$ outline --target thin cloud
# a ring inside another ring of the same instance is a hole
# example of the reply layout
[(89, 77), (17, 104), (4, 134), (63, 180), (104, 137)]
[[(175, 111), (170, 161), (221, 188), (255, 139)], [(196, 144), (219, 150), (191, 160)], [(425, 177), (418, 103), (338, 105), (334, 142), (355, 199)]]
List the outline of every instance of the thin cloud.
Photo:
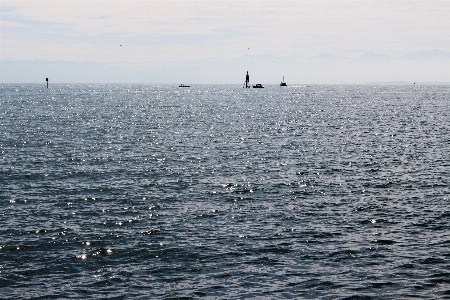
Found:
[(89, 16), (91, 17), (81, 16), (76, 17), (74, 18), (83, 19), (94, 19), (101, 20), (110, 19), (113, 17), (110, 15), (104, 15), (100, 16)]
[(29, 25), (23, 24), (23, 23), (7, 21), (3, 20), (0, 20), (0, 27), (29, 27)]

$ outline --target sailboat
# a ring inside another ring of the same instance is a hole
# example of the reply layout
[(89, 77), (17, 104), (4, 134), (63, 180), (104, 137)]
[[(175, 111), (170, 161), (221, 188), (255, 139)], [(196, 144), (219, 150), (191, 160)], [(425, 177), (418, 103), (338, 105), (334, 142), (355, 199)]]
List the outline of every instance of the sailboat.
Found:
[(280, 86), (287, 86), (287, 85), (284, 81), (284, 77), (283, 75), (283, 80), (280, 84)]

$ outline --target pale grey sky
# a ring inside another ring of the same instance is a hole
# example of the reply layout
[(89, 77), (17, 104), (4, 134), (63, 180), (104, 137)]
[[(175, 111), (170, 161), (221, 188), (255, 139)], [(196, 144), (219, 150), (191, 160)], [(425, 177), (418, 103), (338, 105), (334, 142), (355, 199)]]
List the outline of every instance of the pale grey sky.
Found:
[[(115, 0), (0, 0), (0, 60), (32, 60), (110, 63), (122, 62), (122, 67), (130, 69), (133, 63), (170, 62), (193, 62), (208, 58), (215, 58), (225, 61), (240, 59), (240, 68), (246, 68), (242, 63), (244, 55), (260, 56), (267, 55), (282, 58), (288, 64), (291, 56), (308, 58), (324, 53), (348, 59), (355, 59), (368, 52), (394, 57), (402, 57), (410, 53), (434, 50), (450, 54), (450, 1), (446, 0), (286, 0), (282, 1), (186, 0), (125, 0), (121, 1)], [(443, 69), (438, 69), (443, 81), (450, 74)]]

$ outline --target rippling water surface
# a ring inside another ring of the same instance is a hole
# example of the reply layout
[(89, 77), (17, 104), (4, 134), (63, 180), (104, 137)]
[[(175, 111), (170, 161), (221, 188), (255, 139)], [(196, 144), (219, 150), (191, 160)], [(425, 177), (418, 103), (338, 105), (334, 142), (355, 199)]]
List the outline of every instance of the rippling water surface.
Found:
[(269, 86), (262, 90), (243, 89), (239, 86), (207, 85), (181, 89), (171, 86), (129, 85), (52, 85), (49, 90), (37, 85), (2, 85), (0, 94), (0, 298), (184, 298), (225, 299), (263, 298), (381, 299), (450, 297), (450, 86)]

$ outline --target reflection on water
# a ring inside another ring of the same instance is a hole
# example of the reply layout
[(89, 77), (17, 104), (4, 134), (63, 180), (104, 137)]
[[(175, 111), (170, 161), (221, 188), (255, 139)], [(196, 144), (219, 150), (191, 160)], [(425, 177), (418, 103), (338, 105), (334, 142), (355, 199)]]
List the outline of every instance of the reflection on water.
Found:
[(2, 85), (1, 89), (0, 134), (0, 216), (0, 294), (5, 298), (112, 298), (116, 297), (143, 298), (340, 298), (353, 297), (392, 298), (443, 298), (449, 295), (449, 249), (450, 89), (446, 86), (307, 86), (290, 87), (266, 86), (264, 92), (218, 85), (192, 87), (188, 90), (169, 86), (123, 85), (59, 85), (47, 90), (35, 85)]

